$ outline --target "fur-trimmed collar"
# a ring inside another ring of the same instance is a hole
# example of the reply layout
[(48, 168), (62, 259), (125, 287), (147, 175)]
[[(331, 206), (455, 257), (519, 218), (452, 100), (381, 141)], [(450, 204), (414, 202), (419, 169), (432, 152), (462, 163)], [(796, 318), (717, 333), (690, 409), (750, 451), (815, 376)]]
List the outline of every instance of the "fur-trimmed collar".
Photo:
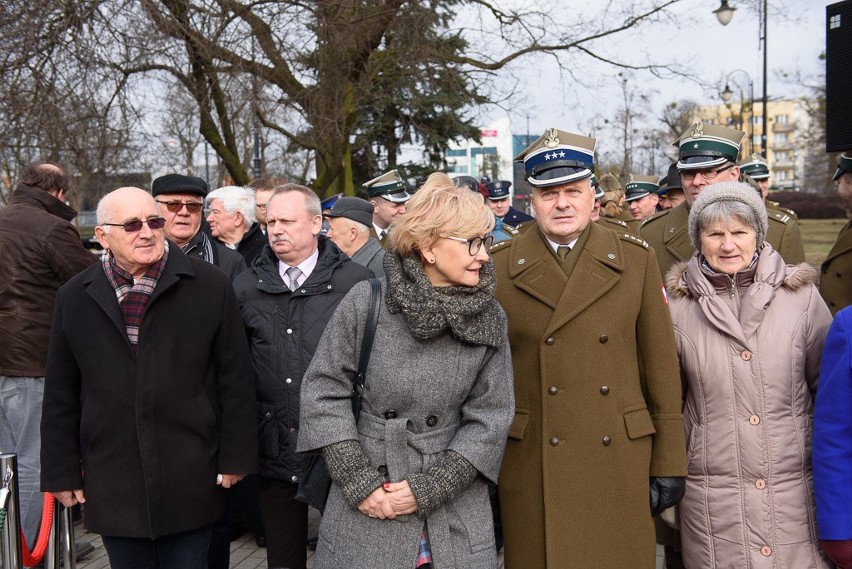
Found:
[[(815, 267), (805, 261), (796, 265), (786, 265), (786, 271), (781, 286), (787, 290), (794, 291), (808, 285), (816, 285), (819, 281), (819, 272)], [(690, 289), (684, 275), (690, 262), (698, 262), (699, 254), (697, 253), (688, 261), (682, 261), (672, 266), (665, 276), (665, 283), (667, 291), (673, 298), (696, 296)]]

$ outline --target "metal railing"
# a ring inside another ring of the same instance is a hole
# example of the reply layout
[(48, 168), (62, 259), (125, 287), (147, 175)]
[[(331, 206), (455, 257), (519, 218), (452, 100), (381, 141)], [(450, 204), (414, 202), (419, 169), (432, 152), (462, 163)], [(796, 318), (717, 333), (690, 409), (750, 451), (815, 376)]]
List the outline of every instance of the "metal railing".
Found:
[[(0, 454), (0, 472), (3, 478), (2, 488), (0, 488), (0, 511), (5, 512), (5, 518), (0, 535), (0, 557), (3, 569), (22, 569), (22, 553), (16, 454)], [(75, 546), (72, 514), (71, 510), (63, 507), (57, 502), (53, 510), (53, 517), (48, 545), (44, 555), (44, 569), (59, 569), (63, 566), (67, 569), (76, 569)]]

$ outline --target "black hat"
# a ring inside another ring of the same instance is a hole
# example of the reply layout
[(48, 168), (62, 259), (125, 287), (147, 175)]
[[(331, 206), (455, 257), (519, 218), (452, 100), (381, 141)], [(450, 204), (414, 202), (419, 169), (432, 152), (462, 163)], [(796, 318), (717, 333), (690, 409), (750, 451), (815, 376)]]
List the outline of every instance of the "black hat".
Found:
[(457, 176), (453, 178), (453, 185), (458, 188), (464, 188), (481, 195), (485, 196), (485, 186), (472, 176)]
[(486, 183), (485, 185), (488, 195), (488, 200), (496, 201), (506, 199), (510, 197), (510, 193), (509, 189), (513, 183), (507, 180), (501, 180), (496, 182)]
[(202, 178), (177, 174), (169, 174), (156, 178), (152, 183), (152, 195), (157, 196), (163, 194), (171, 194), (184, 193), (195, 194), (205, 198), (209, 190), (207, 183)]
[(331, 218), (343, 217), (362, 224), (368, 227), (372, 226), (374, 206), (369, 202), (363, 199), (355, 197), (340, 197), (334, 204), (330, 211), (324, 215)]
[(666, 190), (663, 193), (676, 189), (683, 190), (683, 187), (679, 171), (676, 162), (670, 165), (667, 175), (660, 180), (661, 191)]

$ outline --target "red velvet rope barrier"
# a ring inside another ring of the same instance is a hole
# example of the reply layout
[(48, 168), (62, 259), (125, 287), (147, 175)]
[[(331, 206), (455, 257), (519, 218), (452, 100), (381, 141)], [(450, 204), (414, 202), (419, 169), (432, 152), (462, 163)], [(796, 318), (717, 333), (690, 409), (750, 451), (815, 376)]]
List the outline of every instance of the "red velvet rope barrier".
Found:
[(23, 532), (21, 532), (22, 554), (22, 561), (24, 566), (29, 567), (33, 567), (42, 561), (43, 557), (48, 545), (53, 519), (53, 514), (55, 506), (55, 498), (49, 493), (45, 493), (44, 498), (41, 522), (36, 543), (32, 552), (29, 551)]

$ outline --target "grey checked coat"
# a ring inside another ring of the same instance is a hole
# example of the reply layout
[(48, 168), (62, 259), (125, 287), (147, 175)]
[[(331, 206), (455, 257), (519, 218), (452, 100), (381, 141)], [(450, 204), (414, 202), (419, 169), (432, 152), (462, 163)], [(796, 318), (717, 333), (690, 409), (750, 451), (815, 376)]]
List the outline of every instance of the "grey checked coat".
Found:
[[(302, 384), (299, 451), (307, 451), (345, 440), (358, 440), (371, 463), (392, 482), (402, 481), (411, 473), (427, 471), (449, 448), (460, 454), (476, 467), (480, 475), (457, 499), (440, 507), (427, 520), (435, 569), (460, 568), (497, 568), (487, 481), (496, 482), (508, 430), (514, 414), (511, 359), (507, 341), (500, 349), (462, 343), (445, 334), (428, 341), (415, 340), (402, 314), (390, 314), (385, 306), (383, 281), (383, 299), (362, 402), (362, 413), (356, 428), (351, 409), (352, 379), (355, 373), (368, 309), (369, 285), (361, 282), (341, 301), (318, 346)], [(392, 520), (372, 519), (347, 506), (338, 487), (334, 484), (320, 526), (315, 568), (366, 567), (381, 569), (414, 567), (423, 521), (413, 514)]]

